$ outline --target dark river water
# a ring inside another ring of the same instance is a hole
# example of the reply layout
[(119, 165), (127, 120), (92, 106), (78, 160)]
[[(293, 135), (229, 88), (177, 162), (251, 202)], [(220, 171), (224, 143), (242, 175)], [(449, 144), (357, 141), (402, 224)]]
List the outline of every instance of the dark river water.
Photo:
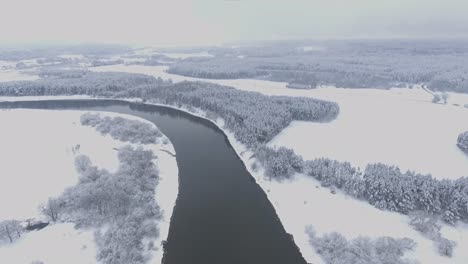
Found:
[(299, 252), (290, 235), (286, 233), (265, 193), (255, 182), (231, 146), (223, 132), (208, 121), (171, 108), (110, 100), (56, 100), (50, 101), (18, 102), (12, 103), (0, 102), (0, 108), (24, 108), (61, 110), (66, 109), (102, 111), (122, 113), (144, 118), (156, 124), (171, 141), (175, 149), (179, 173), (179, 193), (171, 220), (169, 234), (165, 249), (163, 264), (287, 264), (306, 263)]

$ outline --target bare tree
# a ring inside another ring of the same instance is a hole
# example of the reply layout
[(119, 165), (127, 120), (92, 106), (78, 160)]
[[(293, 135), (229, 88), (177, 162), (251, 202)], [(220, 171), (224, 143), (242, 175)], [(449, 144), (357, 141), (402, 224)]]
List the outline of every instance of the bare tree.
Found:
[(50, 197), (46, 205), (42, 206), (40, 209), (41, 213), (49, 219), (50, 221), (54, 222), (58, 221), (61, 214), (62, 209), (60, 203), (61, 202), (57, 199), (51, 198)]

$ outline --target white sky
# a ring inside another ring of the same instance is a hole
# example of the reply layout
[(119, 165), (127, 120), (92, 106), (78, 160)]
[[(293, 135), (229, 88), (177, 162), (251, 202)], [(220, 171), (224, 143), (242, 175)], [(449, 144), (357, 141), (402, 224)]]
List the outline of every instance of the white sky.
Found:
[(190, 45), (217, 44), (222, 42), (270, 39), (305, 38), (309, 39), (320, 38), (403, 37), (468, 36), (468, 0), (462, 0), (0, 0), (0, 43), (31, 42), (100, 42), (163, 45)]

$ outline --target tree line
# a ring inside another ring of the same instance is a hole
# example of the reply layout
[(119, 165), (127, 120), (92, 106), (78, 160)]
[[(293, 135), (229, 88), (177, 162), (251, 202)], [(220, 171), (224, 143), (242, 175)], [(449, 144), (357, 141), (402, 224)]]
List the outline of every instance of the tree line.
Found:
[(414, 241), (408, 238), (403, 238), (397, 239), (389, 237), (380, 237), (375, 239), (371, 239), (366, 237), (358, 237), (349, 241), (342, 235), (336, 232), (325, 234), (321, 237), (317, 235), (310, 225), (306, 231), (309, 237), (309, 243), (327, 264), (347, 264), (351, 263), (368, 264), (385, 264), (389, 263), (396, 264), (409, 264), (413, 262), (403, 258), (405, 253), (413, 249), (417, 245)]
[(349, 162), (341, 162), (325, 158), (304, 161), (291, 150), (283, 147), (276, 149), (263, 147), (256, 155), (270, 177), (281, 180), (292, 177), (296, 172), (304, 173), (320, 181), (322, 186), (339, 189), (350, 196), (366, 201), (378, 209), (392, 211), (407, 214), (418, 211), (422, 211), (430, 215), (439, 217), (447, 223), (454, 224), (460, 221), (468, 222), (468, 177), (463, 177), (456, 180), (438, 180), (429, 175), (423, 175), (410, 171), (402, 172), (398, 167), (386, 165), (381, 163), (369, 164), (364, 171), (352, 166)]
[(80, 121), (82, 125), (94, 127), (99, 132), (104, 135), (110, 134), (112, 138), (122, 141), (143, 144), (156, 144), (163, 134), (155, 127), (147, 123), (136, 120), (132, 120), (118, 116), (116, 117), (108, 117), (110, 116), (103, 117), (98, 113), (86, 113), (80, 116)]

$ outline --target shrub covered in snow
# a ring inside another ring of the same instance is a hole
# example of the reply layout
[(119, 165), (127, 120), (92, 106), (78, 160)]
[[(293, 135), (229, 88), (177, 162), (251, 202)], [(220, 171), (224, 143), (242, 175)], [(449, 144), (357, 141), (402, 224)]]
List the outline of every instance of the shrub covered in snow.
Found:
[(410, 214), (410, 225), (415, 229), (420, 232), (426, 237), (433, 241), (439, 253), (444, 256), (450, 257), (453, 255), (453, 251), (456, 245), (454, 241), (444, 238), (440, 232), (441, 226), (437, 222), (437, 218), (424, 212), (418, 211)]
[(468, 222), (468, 178), (461, 178), (455, 181), (447, 180), (439, 180), (435, 179), (429, 175), (423, 175), (408, 171), (403, 174), (398, 167), (385, 165), (380, 163), (368, 165), (363, 173), (346, 162), (340, 162), (324, 158), (305, 161), (304, 172), (322, 182), (323, 186), (333, 186), (342, 190), (346, 193), (354, 197), (366, 200), (371, 204), (380, 209), (393, 211), (407, 214), (408, 213), (420, 210), (429, 214), (441, 216), (443, 220), (449, 223), (455, 223), (460, 220)]
[(448, 239), (442, 237), (438, 237), (435, 241), (439, 253), (444, 256), (451, 257), (452, 257), (454, 248), (456, 245), (456, 243), (455, 242)]
[(348, 240), (340, 234), (335, 232), (323, 235), (322, 237), (318, 237), (313, 230), (308, 228), (309, 241), (311, 245), (327, 264), (347, 264), (351, 263), (370, 264), (385, 264), (389, 263), (396, 264), (402, 264), (411, 263), (410, 261), (403, 259), (405, 252), (413, 249), (416, 245), (414, 241), (408, 238), (396, 239), (389, 237), (381, 237), (376, 239), (372, 239), (364, 237), (360, 237), (350, 240)]
[(468, 131), (465, 132), (460, 134), (457, 140), (457, 146), (466, 153), (468, 154)]

